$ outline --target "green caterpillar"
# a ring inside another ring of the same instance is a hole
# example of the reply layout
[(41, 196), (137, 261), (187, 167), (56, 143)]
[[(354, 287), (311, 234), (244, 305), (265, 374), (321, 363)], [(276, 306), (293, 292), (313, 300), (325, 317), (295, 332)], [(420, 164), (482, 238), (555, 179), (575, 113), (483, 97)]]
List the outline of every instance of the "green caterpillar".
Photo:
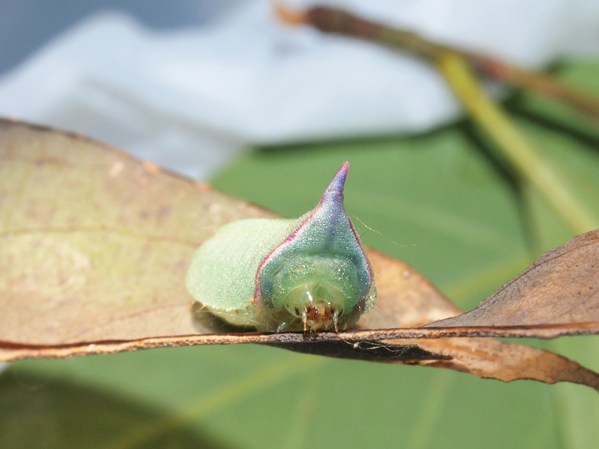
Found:
[(231, 324), (271, 332), (344, 330), (353, 325), (361, 314), (372, 308), (376, 295), (372, 269), (352, 224), (343, 206), (343, 190), (350, 163), (345, 162), (332, 180), (314, 209), (298, 219), (250, 219), (235, 221), (224, 226), (197, 250), (186, 276), (186, 286), (191, 295), (212, 313)]

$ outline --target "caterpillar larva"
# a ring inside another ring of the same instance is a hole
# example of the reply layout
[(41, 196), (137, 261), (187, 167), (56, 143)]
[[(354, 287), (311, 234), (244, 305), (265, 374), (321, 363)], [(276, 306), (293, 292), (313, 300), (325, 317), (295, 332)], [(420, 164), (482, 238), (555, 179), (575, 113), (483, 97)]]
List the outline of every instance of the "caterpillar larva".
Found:
[(343, 190), (350, 163), (345, 162), (332, 180), (315, 208), (298, 219), (248, 219), (232, 222), (221, 228), (197, 250), (187, 274), (186, 285), (191, 295), (211, 312), (231, 324), (252, 327), (261, 331), (297, 331), (344, 330), (354, 324), (361, 314), (372, 307), (376, 294), (371, 267), (352, 224), (343, 206)]

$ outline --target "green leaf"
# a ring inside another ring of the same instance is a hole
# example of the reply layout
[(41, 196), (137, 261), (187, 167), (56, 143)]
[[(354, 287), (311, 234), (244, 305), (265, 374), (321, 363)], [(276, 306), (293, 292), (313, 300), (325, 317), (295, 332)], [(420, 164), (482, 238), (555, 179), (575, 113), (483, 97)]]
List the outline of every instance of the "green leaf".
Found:
[[(482, 380), (448, 371), (330, 359), (285, 352), (265, 347), (236, 345), (224, 347), (179, 348), (59, 361), (16, 362), (0, 379), (0, 448), (57, 447), (117, 448), (191, 446), (249, 448), (378, 447), (593, 448), (599, 440), (599, 402), (592, 390), (573, 385), (547, 385), (524, 381), (507, 384)], [(346, 189), (346, 207), (365, 243), (404, 260), (426, 275), (464, 309), (475, 305), (544, 251), (565, 242), (571, 235), (539, 197), (515, 180), (504, 163), (471, 126), (462, 122), (427, 135), (288, 146), (256, 150), (215, 179), (216, 187), (294, 218), (311, 208), (322, 187), (343, 159), (352, 161), (352, 178)], [(591, 212), (599, 213), (599, 161), (597, 131), (579, 116), (555, 105), (523, 96), (507, 103), (522, 129), (569, 178)], [(594, 369), (599, 369), (599, 343), (596, 337), (578, 337), (544, 344)], [(562, 69), (561, 76), (597, 90), (599, 63), (589, 62)], [(116, 424), (94, 434), (94, 421), (106, 421), (106, 408), (113, 409), (115, 417), (127, 415)], [(36, 431), (16, 432), (18, 426)]]

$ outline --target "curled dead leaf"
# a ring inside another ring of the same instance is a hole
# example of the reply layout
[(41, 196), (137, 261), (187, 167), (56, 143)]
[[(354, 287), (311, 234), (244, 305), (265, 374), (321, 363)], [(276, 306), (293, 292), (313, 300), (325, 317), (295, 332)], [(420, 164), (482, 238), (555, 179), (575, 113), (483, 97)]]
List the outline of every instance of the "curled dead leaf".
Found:
[[(165, 346), (243, 343), (263, 343), (324, 355), (451, 368), (480, 376), (507, 381), (526, 378), (545, 382), (572, 381), (599, 389), (599, 376), (572, 361), (552, 353), (479, 336), (534, 336), (546, 338), (579, 333), (598, 333), (597, 316), (580, 313), (570, 315), (587, 322), (544, 321), (548, 315), (537, 315), (537, 321), (496, 326), (490, 308), (485, 309), (486, 319), (456, 327), (446, 320), (427, 328), (418, 326), (460, 314), (459, 310), (413, 268), (375, 251), (369, 251), (379, 290), (378, 306), (360, 320), (358, 330), (341, 333), (297, 334), (269, 334), (234, 332), (214, 324), (206, 313), (197, 313), (182, 281), (194, 250), (223, 224), (240, 218), (273, 216), (267, 211), (134, 159), (121, 152), (79, 136), (6, 120), (0, 122), (0, 308), (0, 360), (97, 354)], [(597, 311), (596, 293), (584, 306)], [(596, 258), (596, 251), (586, 254)]]
[(524, 270), (524, 272), (509, 282), (497, 292), (471, 311), (459, 316), (429, 324), (428, 327), (480, 326), (523, 326), (537, 327), (537, 336), (543, 337), (544, 328), (548, 331), (560, 327), (565, 331), (569, 328), (574, 332), (587, 328), (592, 329), (599, 321), (599, 229), (575, 237), (565, 244), (547, 253)]

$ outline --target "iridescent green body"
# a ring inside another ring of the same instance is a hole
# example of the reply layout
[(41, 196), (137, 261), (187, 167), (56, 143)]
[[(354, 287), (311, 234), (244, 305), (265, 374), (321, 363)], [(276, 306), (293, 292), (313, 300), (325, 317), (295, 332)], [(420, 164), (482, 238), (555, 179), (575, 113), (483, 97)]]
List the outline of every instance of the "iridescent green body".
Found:
[(293, 331), (342, 330), (354, 324), (361, 314), (371, 307), (376, 296), (371, 268), (350, 220), (343, 207), (343, 188), (349, 165), (346, 161), (337, 173), (314, 210), (295, 220), (267, 219), (251, 219), (234, 222), (223, 227), (199, 248), (189, 269), (186, 280), (188, 291), (211, 312), (232, 324), (252, 327), (265, 331)]

